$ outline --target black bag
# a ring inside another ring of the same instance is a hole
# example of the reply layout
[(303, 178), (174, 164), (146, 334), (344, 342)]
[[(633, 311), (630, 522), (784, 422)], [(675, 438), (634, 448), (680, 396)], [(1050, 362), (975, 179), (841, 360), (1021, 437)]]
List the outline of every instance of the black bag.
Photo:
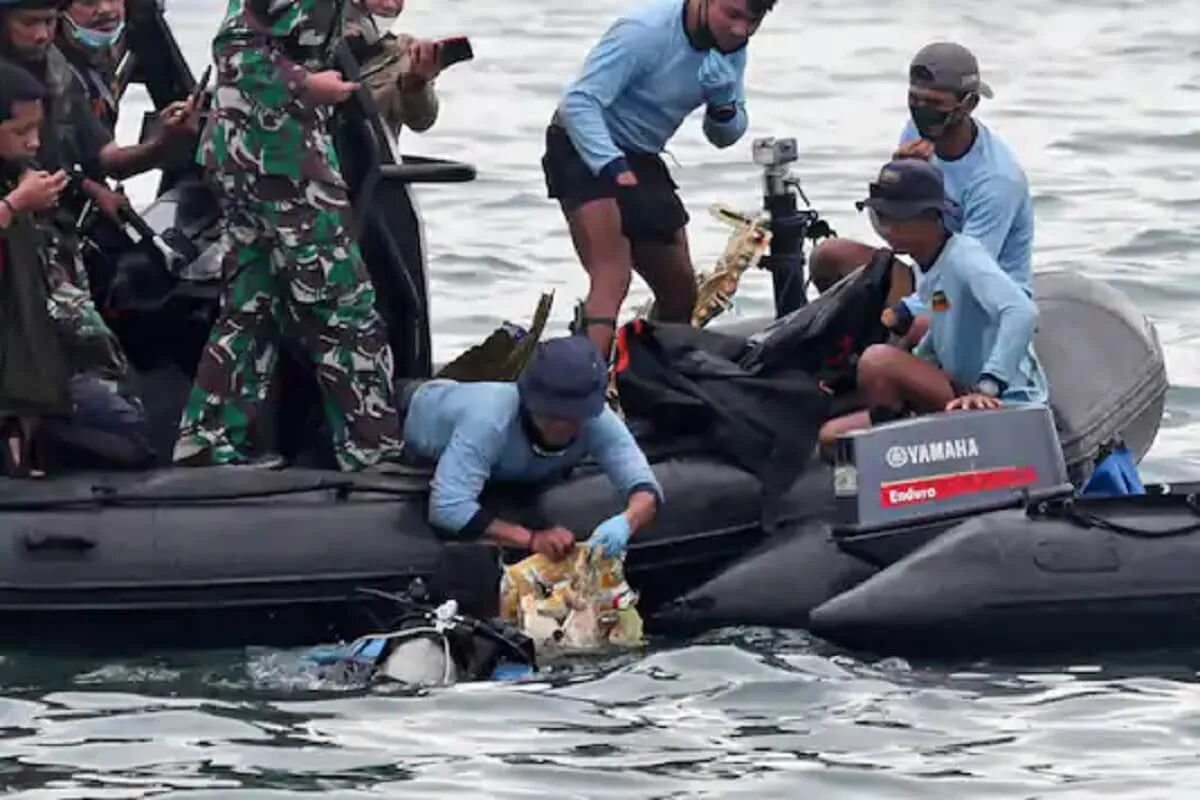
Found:
[(618, 330), (617, 385), (623, 411), (629, 419), (650, 421), (656, 431), (676, 436), (702, 435), (707, 449), (754, 474), (763, 485), (764, 519), (770, 520), (774, 502), (788, 490), (812, 458), (821, 425), (834, 413), (834, 401), (854, 390), (858, 355), (870, 345), (885, 341), (888, 333), (879, 320), (890, 289), (892, 253), (880, 250), (872, 262), (811, 303), (778, 320), (756, 335), (744, 338), (676, 323), (667, 324), (636, 320)]

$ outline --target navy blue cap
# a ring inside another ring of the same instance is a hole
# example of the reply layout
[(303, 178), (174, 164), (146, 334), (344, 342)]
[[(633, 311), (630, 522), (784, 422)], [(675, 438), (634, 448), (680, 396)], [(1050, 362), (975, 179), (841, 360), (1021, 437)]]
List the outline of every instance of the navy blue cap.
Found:
[(584, 335), (572, 335), (542, 342), (537, 345), (529, 362), (518, 379), (518, 386), (522, 403), (529, 413), (538, 416), (582, 421), (598, 416), (604, 409), (608, 375), (607, 365), (594, 344)]
[(868, 198), (855, 204), (860, 212), (864, 207), (876, 210), (881, 216), (896, 219), (908, 219), (916, 217), (928, 210), (935, 210), (945, 213), (951, 211), (953, 205), (945, 196), (943, 173), (936, 165), (919, 158), (906, 158), (891, 161), (883, 167), (877, 180), (870, 184)]

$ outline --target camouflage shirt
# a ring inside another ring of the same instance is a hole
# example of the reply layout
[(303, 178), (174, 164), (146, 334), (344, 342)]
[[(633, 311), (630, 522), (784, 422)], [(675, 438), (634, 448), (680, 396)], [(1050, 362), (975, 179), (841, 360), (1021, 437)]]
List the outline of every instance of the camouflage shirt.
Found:
[(308, 74), (330, 68), (327, 53), (341, 35), (342, 0), (231, 0), (213, 43), (216, 84), (211, 118), (202, 139), (197, 161), (214, 171), (275, 176), (345, 186), (329, 129), (330, 106), (315, 105), (304, 96), (303, 86)]

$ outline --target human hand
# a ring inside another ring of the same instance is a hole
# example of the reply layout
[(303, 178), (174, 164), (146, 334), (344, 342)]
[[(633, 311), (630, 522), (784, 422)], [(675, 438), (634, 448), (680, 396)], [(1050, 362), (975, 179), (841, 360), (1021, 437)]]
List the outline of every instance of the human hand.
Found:
[(954, 398), (946, 406), (946, 411), (963, 410), (989, 410), (1001, 408), (1002, 404), (999, 399), (982, 393), (973, 393)]
[(338, 70), (327, 70), (309, 74), (303, 85), (307, 96), (314, 102), (321, 105), (336, 105), (348, 99), (359, 87), (358, 83), (346, 81)]
[(624, 513), (609, 518), (598, 525), (588, 540), (589, 544), (599, 548), (603, 555), (610, 558), (620, 555), (626, 550), (632, 531), (629, 522)]
[(735, 102), (738, 76), (736, 67), (731, 59), (713, 48), (702, 62), (697, 74), (705, 100), (709, 106), (727, 106)]
[(904, 143), (897, 149), (893, 155), (894, 159), (914, 158), (929, 161), (934, 154), (934, 143), (924, 138), (919, 138)]
[(48, 209), (56, 205), (61, 193), (68, 185), (69, 179), (65, 172), (61, 170), (53, 174), (39, 170), (28, 170), (22, 176), (16, 188), (7, 195), (8, 202), (15, 213), (36, 212)]
[(577, 539), (572, 531), (560, 526), (556, 526), (552, 528), (532, 532), (529, 546), (531, 551), (542, 555), (553, 561), (562, 561), (574, 548)]

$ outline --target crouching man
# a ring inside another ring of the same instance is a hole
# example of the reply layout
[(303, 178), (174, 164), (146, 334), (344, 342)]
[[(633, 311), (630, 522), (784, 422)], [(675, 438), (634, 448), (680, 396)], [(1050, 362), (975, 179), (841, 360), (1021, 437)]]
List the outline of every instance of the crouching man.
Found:
[(653, 519), (664, 494), (646, 458), (626, 426), (605, 403), (607, 372), (604, 360), (586, 337), (578, 335), (541, 342), (517, 383), (451, 381), (438, 379), (408, 386), (403, 392), (405, 454), (437, 462), (429, 505), (430, 523), (464, 538), (483, 537), (498, 544), (536, 552), (554, 560), (565, 558), (577, 542), (575, 533), (560, 526), (535, 531), (495, 517), (480, 506), (478, 499), (488, 480), (540, 483), (562, 476), (589, 456), (596, 461), (626, 502), (623, 510), (598, 525), (588, 542), (610, 557), (625, 552), (631, 535)]
[(951, 206), (945, 198), (942, 170), (930, 163), (913, 159), (899, 159), (886, 165), (859, 208), (868, 208), (874, 228), (896, 253), (910, 255), (921, 269), (916, 292), (930, 312), (929, 328), (912, 353), (890, 345), (872, 345), (858, 361), (858, 383), (869, 409), (828, 421), (821, 430), (821, 443), (830, 447), (841, 434), (913, 413), (993, 409), (1005, 404), (1046, 402), (1048, 383), (1033, 348), (1038, 309), (1025, 290), (1003, 269), (976, 238), (948, 231), (945, 217)]

